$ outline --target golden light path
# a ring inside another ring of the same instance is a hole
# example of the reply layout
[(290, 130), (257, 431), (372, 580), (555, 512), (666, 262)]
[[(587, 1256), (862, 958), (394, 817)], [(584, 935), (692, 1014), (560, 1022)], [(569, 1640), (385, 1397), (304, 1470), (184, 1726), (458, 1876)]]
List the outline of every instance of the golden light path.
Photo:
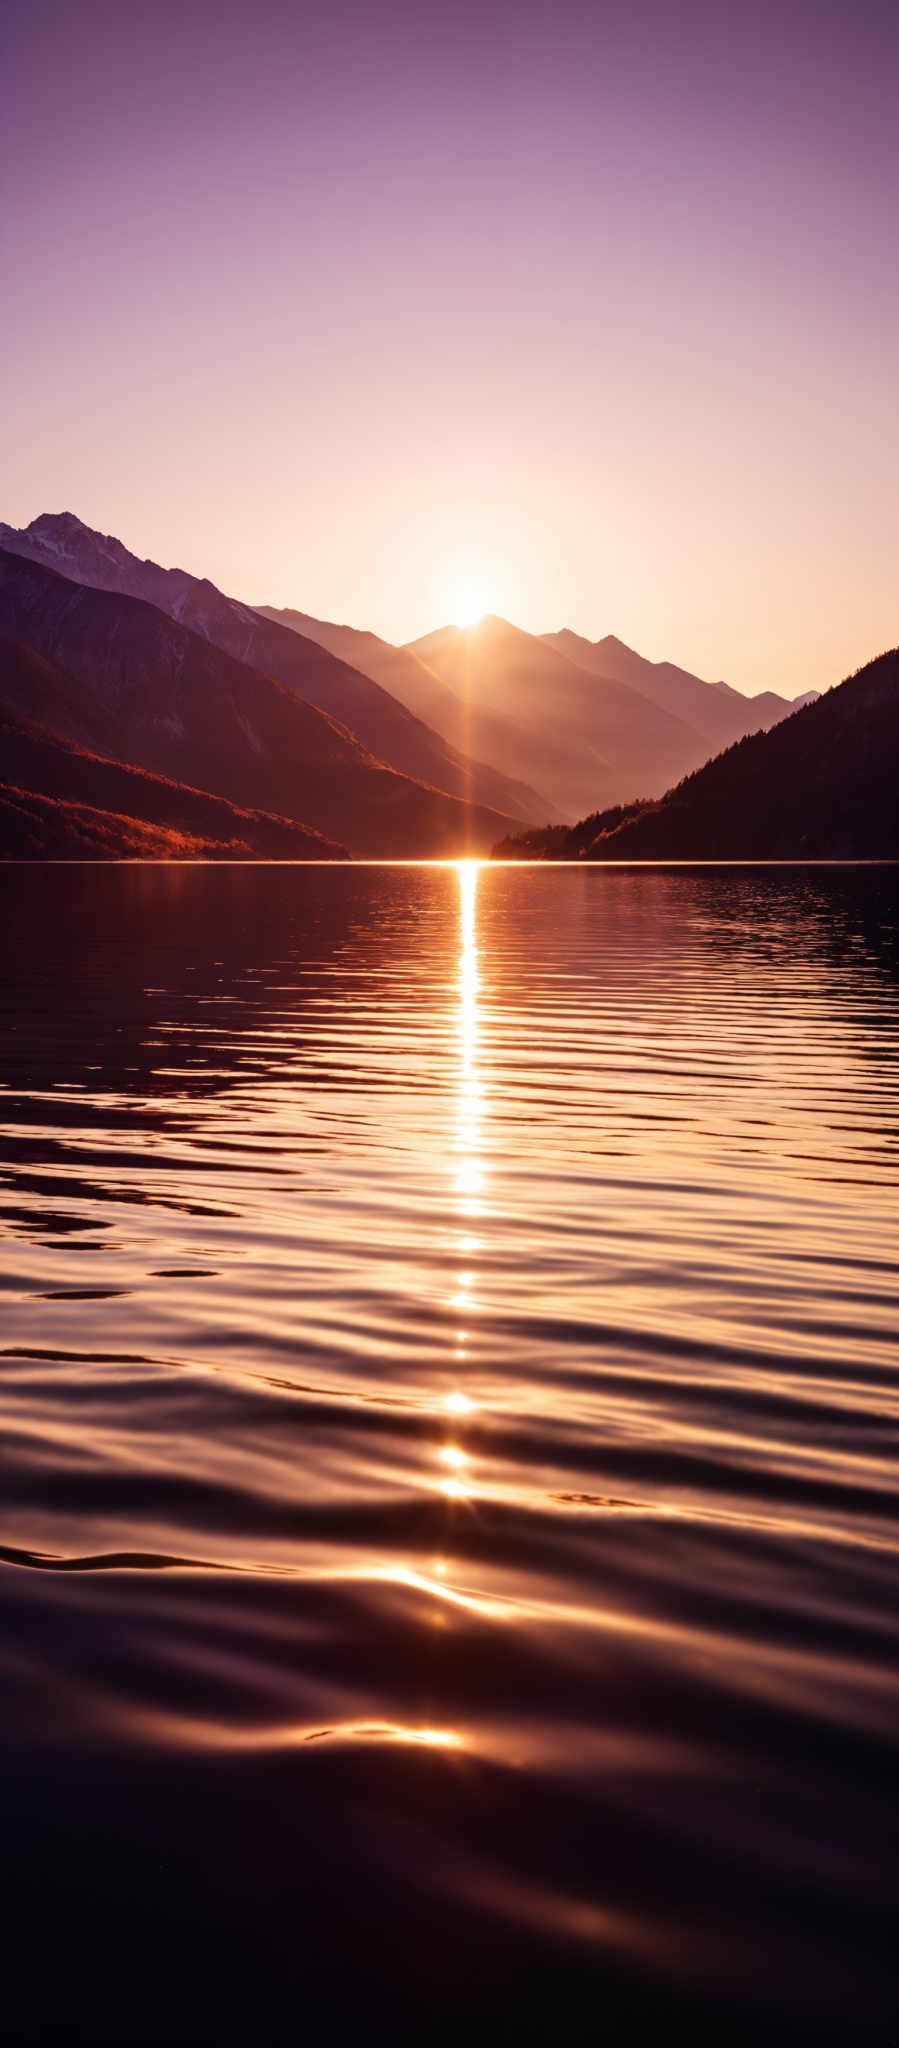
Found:
[[(476, 935), (476, 908), (479, 862), (471, 860), (459, 863), (460, 894), (459, 1039), (459, 1067), (456, 1151), (458, 1162), (456, 1173), (457, 1209), (460, 1216), (476, 1217), (482, 1212), (477, 1198), (484, 1183), (479, 1159), (480, 1137), (481, 1085), (477, 1071), (479, 974)], [(479, 1249), (477, 1238), (463, 1232), (457, 1242), (461, 1254)], [(462, 1272), (459, 1285), (464, 1288), (472, 1283), (474, 1275)]]
[[(478, 1011), (479, 980), (476, 917), (479, 862), (466, 859), (458, 863), (460, 902), (460, 943), (457, 1022), (458, 1046), (457, 1106), (452, 1169), (452, 1200), (458, 1221), (454, 1247), (460, 1262), (449, 1304), (461, 1319), (454, 1333), (454, 1361), (460, 1375), (468, 1361), (469, 1318), (477, 1311), (473, 1292), (477, 1276), (471, 1263), (481, 1244), (471, 1225), (482, 1213), (483, 1168), (481, 1163), (482, 1135), (481, 1124), (482, 1088), (477, 1065), (479, 1024)], [(470, 1496), (469, 1455), (461, 1445), (452, 1441), (442, 1448), (439, 1462), (452, 1468), (452, 1476), (440, 1478), (441, 1489), (450, 1500), (463, 1500)], [(460, 1418), (472, 1412), (475, 1404), (458, 1385), (445, 1398), (446, 1413)]]

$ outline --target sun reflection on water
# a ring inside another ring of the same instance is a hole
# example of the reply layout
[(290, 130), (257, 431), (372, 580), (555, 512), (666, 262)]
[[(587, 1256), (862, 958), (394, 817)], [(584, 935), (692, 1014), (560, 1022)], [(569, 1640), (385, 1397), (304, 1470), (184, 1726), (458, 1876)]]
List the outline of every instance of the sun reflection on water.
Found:
[(479, 1158), (480, 1141), (481, 1087), (477, 1068), (479, 975), (476, 930), (476, 911), (479, 865), (477, 861), (464, 861), (459, 863), (460, 903), (460, 956), (458, 990), (459, 1071), (457, 1125), (455, 1141), (457, 1208), (459, 1215), (476, 1216), (482, 1212), (476, 1198), (483, 1188), (483, 1174)]
[[(477, 1273), (471, 1261), (482, 1245), (479, 1237), (472, 1233), (471, 1220), (481, 1216), (485, 1176), (481, 1161), (482, 1141), (482, 1086), (478, 1070), (479, 1019), (478, 1014), (479, 979), (476, 916), (479, 863), (473, 859), (458, 863), (460, 902), (460, 942), (457, 1019), (458, 1053), (457, 1105), (452, 1151), (452, 1182), (451, 1205), (461, 1227), (455, 1233), (454, 1248), (460, 1263), (448, 1305), (467, 1317), (477, 1313)], [(450, 1501), (470, 1498), (469, 1454), (459, 1445), (451, 1442), (440, 1449), (438, 1461), (453, 1468), (453, 1477), (439, 1479), (440, 1488)], [(445, 1397), (446, 1413), (460, 1418), (471, 1413), (476, 1405), (458, 1386)], [(453, 1354), (457, 1371), (469, 1364), (468, 1328), (455, 1329)]]

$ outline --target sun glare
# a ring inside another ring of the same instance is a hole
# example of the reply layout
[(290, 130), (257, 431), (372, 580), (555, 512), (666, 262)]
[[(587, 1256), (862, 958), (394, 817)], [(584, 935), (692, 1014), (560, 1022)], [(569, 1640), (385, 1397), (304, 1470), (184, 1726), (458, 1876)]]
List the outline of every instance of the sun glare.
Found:
[(489, 608), (489, 599), (483, 583), (473, 578), (465, 578), (456, 586), (452, 609), (453, 623), (462, 628), (468, 627), (477, 623)]

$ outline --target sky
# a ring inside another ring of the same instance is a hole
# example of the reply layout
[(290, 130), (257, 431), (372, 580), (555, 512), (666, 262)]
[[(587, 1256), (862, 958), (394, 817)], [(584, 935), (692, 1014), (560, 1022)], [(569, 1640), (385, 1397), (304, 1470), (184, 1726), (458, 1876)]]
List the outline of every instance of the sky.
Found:
[(8, 300), (0, 332), (5, 482), (0, 517), (22, 525), (42, 511), (70, 510), (142, 555), (202, 573), (250, 602), (288, 605), (405, 640), (484, 608), (537, 632), (569, 626), (593, 639), (613, 632), (641, 651), (747, 690), (824, 688), (899, 638), (899, 399), (899, 144), (899, 11), (894, 2), (632, 0), (632, 4), (351, 0), (123, 6), (100, 0), (32, 0), (3, 14), (0, 259)]

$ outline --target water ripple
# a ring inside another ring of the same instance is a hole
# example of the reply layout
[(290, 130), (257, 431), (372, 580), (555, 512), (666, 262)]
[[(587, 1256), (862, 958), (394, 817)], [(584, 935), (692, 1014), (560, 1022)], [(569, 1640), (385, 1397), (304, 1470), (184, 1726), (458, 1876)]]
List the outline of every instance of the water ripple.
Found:
[[(894, 1860), (887, 1806), (899, 1724), (899, 1382), (897, 1376), (899, 888), (892, 870), (507, 870), (462, 868), (60, 868), (0, 873), (7, 974), (0, 1000), (0, 1155), (2, 1464), (0, 1718), (7, 1761), (3, 1905), (22, 1954), (35, 1900), (61, 1959), (59, 1973), (12, 1973), (11, 2039), (64, 2038), (75, 1983), (90, 2041), (289, 2039), (297, 1999), (324, 2029), (383, 2038), (595, 2039), (595, 2013), (630, 2041), (682, 2022), (696, 2039), (894, 2039)], [(84, 1977), (98, 1919), (108, 1931), (106, 1976)]]

